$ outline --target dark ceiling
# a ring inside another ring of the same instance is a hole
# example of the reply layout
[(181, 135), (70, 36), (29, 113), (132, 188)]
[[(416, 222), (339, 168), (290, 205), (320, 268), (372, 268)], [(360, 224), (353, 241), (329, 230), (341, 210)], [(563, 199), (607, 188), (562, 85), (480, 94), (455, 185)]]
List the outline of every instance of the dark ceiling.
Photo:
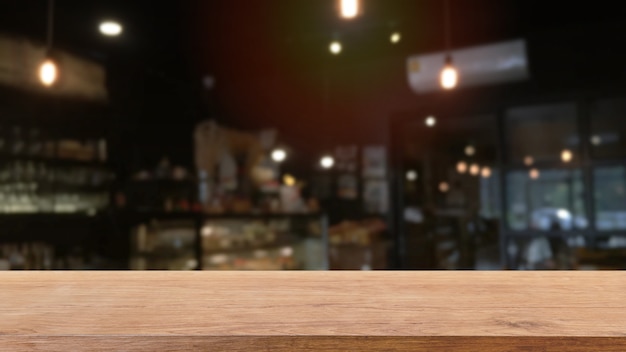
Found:
[[(443, 50), (443, 0), (363, 0), (364, 15), (353, 21), (339, 20), (334, 0), (131, 0), (56, 0), (56, 46), (95, 59), (108, 66), (112, 100), (119, 103), (117, 113), (137, 123), (125, 127), (130, 130), (149, 123), (160, 148), (170, 147), (157, 141), (165, 139), (189, 141), (176, 144), (184, 154), (189, 152), (191, 127), (198, 120), (214, 115), (225, 124), (250, 129), (277, 127), (285, 140), (309, 156), (342, 143), (374, 143), (386, 140), (386, 118), (395, 111), (411, 109), (420, 98), (410, 92), (405, 82), (405, 60), (408, 55)], [(565, 31), (611, 25), (623, 26), (624, 14), (616, 1), (451, 0), (452, 44), (457, 48), (558, 30)], [(46, 1), (40, 0), (0, 0), (0, 30), (41, 41), (45, 38)], [(125, 25), (124, 35), (118, 39), (102, 38), (97, 31), (97, 23), (104, 18), (115, 18)], [(329, 56), (327, 46), (334, 37), (343, 41), (345, 51), (339, 56)], [(200, 81), (205, 74), (215, 76), (217, 84), (213, 92), (203, 91)], [(402, 41), (397, 45), (390, 45), (388, 35), (395, 30), (402, 32)], [(603, 39), (592, 37), (589, 42)]]

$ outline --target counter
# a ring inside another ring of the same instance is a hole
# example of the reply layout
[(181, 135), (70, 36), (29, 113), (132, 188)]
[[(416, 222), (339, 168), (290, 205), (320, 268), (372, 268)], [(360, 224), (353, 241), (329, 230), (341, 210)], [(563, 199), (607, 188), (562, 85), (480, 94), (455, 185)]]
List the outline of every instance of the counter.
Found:
[(626, 351), (626, 274), (618, 272), (355, 272), (0, 272), (0, 351), (260, 351), (292, 351), (305, 350), (330, 351)]

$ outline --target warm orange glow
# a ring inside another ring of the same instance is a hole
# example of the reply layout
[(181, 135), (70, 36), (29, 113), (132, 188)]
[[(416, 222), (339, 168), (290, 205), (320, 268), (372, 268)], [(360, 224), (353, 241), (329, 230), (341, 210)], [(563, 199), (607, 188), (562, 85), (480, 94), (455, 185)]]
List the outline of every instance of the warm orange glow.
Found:
[(484, 167), (481, 171), (481, 176), (484, 178), (490, 178), (492, 173), (490, 168), (488, 167)]
[(441, 182), (439, 185), (439, 189), (442, 193), (446, 193), (448, 192), (450, 188), (448, 183), (446, 182)]
[(480, 171), (480, 166), (477, 164), (472, 164), (470, 168), (470, 174), (474, 176), (475, 176), (479, 175)]
[(458, 173), (463, 174), (464, 174), (467, 172), (468, 166), (466, 162), (462, 161), (460, 162), (458, 162), (456, 168)]
[(49, 87), (53, 85), (57, 81), (58, 77), (58, 68), (56, 64), (51, 59), (47, 59), (39, 66), (39, 78), (41, 82), (44, 86)]
[(440, 76), (440, 83), (443, 88), (448, 90), (453, 89), (457, 86), (459, 78), (458, 72), (456, 68), (450, 64), (446, 64), (442, 70)]

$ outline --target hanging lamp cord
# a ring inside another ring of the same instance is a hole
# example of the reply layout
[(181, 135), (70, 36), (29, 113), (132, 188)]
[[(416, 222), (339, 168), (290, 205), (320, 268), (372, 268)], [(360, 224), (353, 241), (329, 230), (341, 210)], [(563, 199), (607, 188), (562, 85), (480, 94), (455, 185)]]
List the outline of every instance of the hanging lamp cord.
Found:
[(52, 47), (53, 42), (54, 26), (54, 0), (48, 0), (48, 16), (47, 37), (47, 51), (50, 51)]
[(451, 34), (450, 11), (450, 7), (449, 0), (444, 0), (444, 27), (445, 45), (445, 49), (448, 56), (450, 55), (451, 47)]

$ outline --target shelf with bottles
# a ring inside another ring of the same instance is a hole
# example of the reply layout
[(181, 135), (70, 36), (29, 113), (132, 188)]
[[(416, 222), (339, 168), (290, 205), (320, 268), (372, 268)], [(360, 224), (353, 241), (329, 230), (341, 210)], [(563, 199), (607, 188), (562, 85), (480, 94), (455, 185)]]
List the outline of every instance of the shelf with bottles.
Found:
[(78, 212), (95, 212), (106, 208), (109, 203), (110, 185), (114, 178), (113, 174), (105, 168), (83, 166), (79, 167), (57, 166), (42, 162), (13, 160), (0, 163), (0, 213), (55, 213)]
[(0, 243), (0, 270), (76, 270), (95, 269), (99, 268), (97, 256), (84, 252), (80, 247), (75, 246), (68, 250), (62, 250), (57, 246), (44, 242), (15, 242), (11, 243)]
[(189, 270), (193, 269), (214, 270), (230, 269), (241, 270), (320, 270), (327, 269), (326, 216), (318, 214), (293, 216), (272, 214), (272, 216), (231, 214), (224, 216), (198, 214), (194, 217), (183, 216), (180, 220), (173, 220), (174, 215), (170, 214), (169, 220), (157, 220), (141, 224), (133, 228), (130, 269), (158, 269)]
[(105, 164), (107, 160), (107, 143), (105, 138), (76, 139), (63, 136), (59, 133), (54, 133), (50, 131), (43, 131), (38, 128), (15, 125), (0, 126), (0, 160), (17, 160), (52, 163), (62, 165), (82, 165)]

